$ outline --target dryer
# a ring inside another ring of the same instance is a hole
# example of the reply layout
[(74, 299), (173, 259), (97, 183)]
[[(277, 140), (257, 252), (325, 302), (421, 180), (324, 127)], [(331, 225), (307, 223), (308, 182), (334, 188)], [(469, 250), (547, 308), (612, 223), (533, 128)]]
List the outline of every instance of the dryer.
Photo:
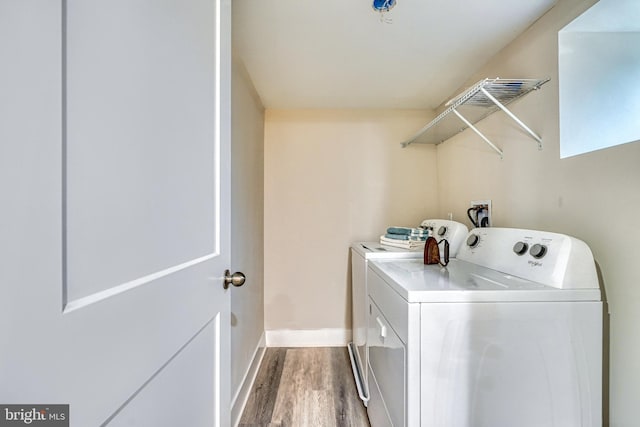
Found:
[(445, 268), (435, 265), (424, 265), (421, 260), (383, 260), (370, 262), (368, 269), (369, 314), (368, 329), (370, 402), (367, 409), (372, 427), (390, 426), (459, 427), (598, 427), (602, 425), (602, 303), (598, 279), (592, 254), (585, 242), (565, 235), (531, 230), (484, 228), (471, 230), (457, 257)]
[[(366, 406), (369, 399), (367, 364), (368, 359), (366, 346), (367, 336), (368, 302), (367, 279), (367, 269), (369, 261), (373, 260), (394, 259), (423, 259), (423, 248), (412, 250), (402, 249), (383, 245), (378, 242), (360, 242), (352, 244), (351, 249), (352, 303), (352, 341), (348, 345), (352, 368), (359, 395)], [(432, 235), (438, 239), (447, 239), (450, 244), (450, 256), (454, 257), (467, 235), (468, 229), (464, 224), (449, 220), (428, 219), (421, 222), (421, 227), (430, 230)]]

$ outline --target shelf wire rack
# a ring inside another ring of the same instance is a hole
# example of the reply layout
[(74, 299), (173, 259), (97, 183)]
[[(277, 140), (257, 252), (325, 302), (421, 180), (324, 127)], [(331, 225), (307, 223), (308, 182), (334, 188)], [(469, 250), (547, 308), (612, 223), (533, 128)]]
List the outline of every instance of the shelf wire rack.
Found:
[[(526, 125), (505, 106), (533, 91), (537, 90), (550, 79), (511, 79), (487, 78), (478, 82), (450, 100), (445, 105), (446, 109), (409, 139), (401, 143), (402, 148), (415, 143), (440, 144), (458, 133), (470, 128), (477, 134), (494, 150), (502, 157), (503, 151), (492, 142), (474, 125), (498, 110), (503, 111), (520, 126), (534, 139), (538, 142), (538, 148), (542, 149), (542, 139)], [(458, 121), (448, 119), (455, 116), (463, 123), (462, 127)]]

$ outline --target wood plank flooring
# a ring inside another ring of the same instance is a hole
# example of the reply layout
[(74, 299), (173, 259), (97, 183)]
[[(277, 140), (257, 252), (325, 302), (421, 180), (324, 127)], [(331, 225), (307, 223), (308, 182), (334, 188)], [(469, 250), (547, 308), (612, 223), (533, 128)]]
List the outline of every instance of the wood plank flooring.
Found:
[(268, 348), (265, 353), (249, 398), (238, 427), (369, 427), (366, 410), (358, 396), (352, 373), (347, 349), (342, 347), (329, 348)]

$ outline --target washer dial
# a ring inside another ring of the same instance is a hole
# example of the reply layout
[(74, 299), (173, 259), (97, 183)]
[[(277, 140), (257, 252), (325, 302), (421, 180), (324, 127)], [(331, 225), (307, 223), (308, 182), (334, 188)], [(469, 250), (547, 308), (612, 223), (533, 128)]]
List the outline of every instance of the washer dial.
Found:
[(528, 248), (528, 244), (524, 242), (520, 241), (513, 246), (513, 250), (517, 255), (521, 255), (525, 254)]
[(545, 256), (547, 250), (546, 246), (539, 244), (534, 244), (531, 248), (529, 253), (535, 258), (539, 259)]

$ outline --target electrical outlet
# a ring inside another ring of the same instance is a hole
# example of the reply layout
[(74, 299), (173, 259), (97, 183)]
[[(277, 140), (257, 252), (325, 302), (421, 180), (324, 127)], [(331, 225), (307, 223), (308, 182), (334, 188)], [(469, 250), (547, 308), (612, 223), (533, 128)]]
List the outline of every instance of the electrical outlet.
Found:
[(471, 209), (469, 212), (470, 217), (475, 223), (476, 227), (489, 227), (492, 225), (491, 216), (491, 200), (480, 200), (478, 201), (471, 201)]

